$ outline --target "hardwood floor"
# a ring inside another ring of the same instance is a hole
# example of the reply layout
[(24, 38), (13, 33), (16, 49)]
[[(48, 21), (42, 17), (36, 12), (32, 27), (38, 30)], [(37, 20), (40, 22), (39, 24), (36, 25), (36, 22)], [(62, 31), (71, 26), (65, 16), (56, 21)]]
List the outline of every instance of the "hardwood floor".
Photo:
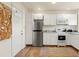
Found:
[(69, 47), (32, 47), (30, 46), (25, 48), (17, 54), (16, 57), (77, 57), (79, 55), (77, 53), (73, 48)]

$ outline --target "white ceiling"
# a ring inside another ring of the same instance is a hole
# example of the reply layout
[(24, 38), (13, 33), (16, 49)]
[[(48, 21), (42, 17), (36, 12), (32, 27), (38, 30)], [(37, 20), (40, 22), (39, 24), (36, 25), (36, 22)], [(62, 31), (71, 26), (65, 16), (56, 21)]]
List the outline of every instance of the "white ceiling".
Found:
[(46, 11), (50, 11), (55, 10), (53, 11), (62, 10), (60, 11), (65, 10), (78, 10), (79, 8), (79, 2), (58, 2), (55, 4), (50, 3), (52, 2), (23, 2), (23, 3), (25, 6), (26, 7), (33, 11), (38, 11), (38, 8), (42, 9), (40, 10), (43, 11), (41, 10)]

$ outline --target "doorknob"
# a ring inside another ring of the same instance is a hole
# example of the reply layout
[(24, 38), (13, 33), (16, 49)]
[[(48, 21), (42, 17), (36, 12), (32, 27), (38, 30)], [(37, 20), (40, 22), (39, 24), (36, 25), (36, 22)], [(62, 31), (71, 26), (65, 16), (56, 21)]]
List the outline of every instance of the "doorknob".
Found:
[(23, 35), (23, 33), (20, 34)]

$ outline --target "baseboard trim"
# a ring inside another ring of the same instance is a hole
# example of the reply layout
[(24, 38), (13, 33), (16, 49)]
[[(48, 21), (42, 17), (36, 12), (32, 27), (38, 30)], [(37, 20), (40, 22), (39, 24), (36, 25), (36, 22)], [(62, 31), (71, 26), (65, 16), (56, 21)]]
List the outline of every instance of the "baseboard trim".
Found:
[[(79, 50), (78, 49), (71, 45), (62, 46), (54, 45), (43, 45), (43, 47), (72, 47), (78, 54)], [(26, 46), (32, 46), (32, 44), (26, 44)]]
[(42, 45), (45, 47), (57, 47), (57, 45)]
[[(21, 51), (16, 54), (15, 57), (19, 57), (20, 55), (20, 57), (24, 57), (26, 53), (27, 54), (31, 49), (31, 47), (25, 47), (21, 50)], [(24, 53), (22, 52), (25, 51)], [(25, 49), (27, 48), (27, 50)], [(23, 56), (21, 56), (21, 55), (22, 55)]]
[(73, 46), (72, 45), (73, 49), (75, 49), (77, 52), (78, 54), (79, 50)]
[[(57, 45), (43, 45), (43, 47), (57, 47)], [(32, 44), (26, 44), (26, 46), (32, 46)]]
[(26, 46), (32, 46), (32, 44), (26, 44)]
[(68, 47), (72, 47), (78, 54), (79, 50), (78, 49), (71, 45), (65, 45)]

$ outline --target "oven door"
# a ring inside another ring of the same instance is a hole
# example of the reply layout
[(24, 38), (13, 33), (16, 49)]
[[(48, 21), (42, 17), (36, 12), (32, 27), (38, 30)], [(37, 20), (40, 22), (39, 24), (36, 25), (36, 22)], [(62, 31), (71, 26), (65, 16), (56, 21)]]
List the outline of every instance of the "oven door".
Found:
[(58, 40), (66, 40), (66, 37), (63, 35), (59, 35), (58, 38)]

